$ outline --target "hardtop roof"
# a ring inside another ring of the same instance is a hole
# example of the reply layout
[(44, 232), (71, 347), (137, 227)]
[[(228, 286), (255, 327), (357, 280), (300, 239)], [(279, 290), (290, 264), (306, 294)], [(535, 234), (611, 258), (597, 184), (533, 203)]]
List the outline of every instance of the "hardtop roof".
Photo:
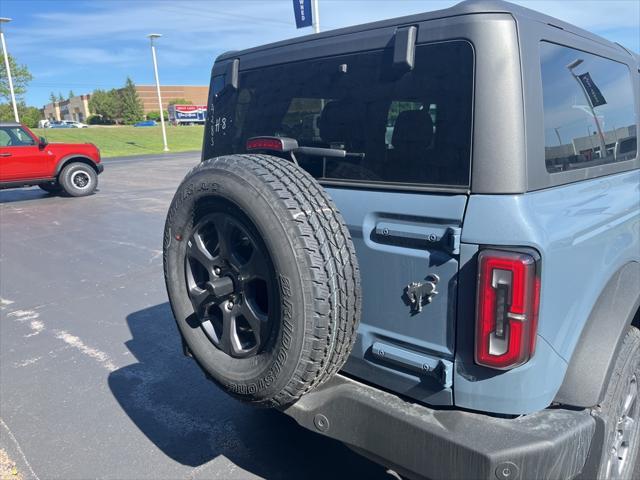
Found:
[(498, 13), (511, 14), (517, 22), (537, 22), (553, 26), (617, 50), (629, 55), (637, 62), (638, 55), (617, 44), (602, 37), (553, 17), (541, 13), (503, 0), (465, 0), (449, 8), (358, 25), (328, 31), (317, 34), (306, 35), (243, 50), (226, 52), (220, 55), (216, 61), (232, 58), (255, 52), (302, 43), (308, 41), (355, 33), (375, 29), (400, 25), (411, 24), (432, 20), (464, 15)]

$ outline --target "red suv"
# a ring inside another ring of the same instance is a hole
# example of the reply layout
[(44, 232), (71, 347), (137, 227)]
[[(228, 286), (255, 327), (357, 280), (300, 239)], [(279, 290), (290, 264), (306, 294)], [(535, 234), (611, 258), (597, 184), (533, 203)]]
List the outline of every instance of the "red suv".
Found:
[(49, 143), (42, 137), (38, 137), (26, 126), (16, 123), (0, 123), (0, 189), (30, 186), (36, 185), (50, 193), (59, 193), (64, 192), (71, 196), (85, 196), (94, 192), (98, 183), (98, 176), (103, 170), (99, 149), (91, 143), (79, 144)]

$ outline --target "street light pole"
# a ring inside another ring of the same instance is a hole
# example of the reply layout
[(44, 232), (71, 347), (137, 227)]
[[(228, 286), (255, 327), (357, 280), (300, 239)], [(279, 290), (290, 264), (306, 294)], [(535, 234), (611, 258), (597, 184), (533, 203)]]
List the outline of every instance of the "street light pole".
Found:
[(607, 156), (605, 138), (600, 125), (597, 115), (593, 106), (590, 98), (582, 82), (575, 73), (574, 69), (583, 63), (583, 60), (578, 58), (566, 66), (566, 67), (579, 85), (585, 97), (588, 106), (592, 114), (598, 132), (600, 143), (600, 158), (603, 159)]
[(19, 124), (19, 117), (17, 107), (10, 66), (9, 58), (7, 49), (3, 30), (2, 25), (11, 21), (11, 19), (4, 17), (0, 17), (0, 39), (4, 55), (4, 58), (7, 75), (14, 115), (15, 121)]
[(313, 22), (312, 22), (314, 33), (320, 33), (320, 29), (319, 8), (319, 0), (312, 0), (312, 16)]
[(157, 64), (156, 52), (155, 48), (154, 39), (161, 37), (163, 35), (155, 33), (153, 33), (146, 36), (150, 39), (151, 48), (154, 70), (157, 93), (160, 113), (161, 127), (162, 131), (164, 148), (162, 149), (166, 152), (170, 151), (169, 150), (167, 140), (163, 108), (161, 94), (158, 71)]

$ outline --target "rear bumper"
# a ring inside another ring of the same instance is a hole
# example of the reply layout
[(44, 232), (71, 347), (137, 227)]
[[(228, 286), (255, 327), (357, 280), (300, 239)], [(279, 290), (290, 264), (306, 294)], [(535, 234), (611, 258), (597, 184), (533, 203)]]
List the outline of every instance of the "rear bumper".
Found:
[(302, 398), (284, 412), (304, 427), (343, 442), (373, 459), (409, 477), (435, 479), (486, 479), (499, 480), (572, 478), (579, 474), (585, 464), (595, 429), (595, 421), (587, 410), (575, 411), (560, 409), (550, 409), (514, 419), (504, 419), (458, 410), (434, 410), (408, 402), (398, 397), (337, 374), (325, 384)]

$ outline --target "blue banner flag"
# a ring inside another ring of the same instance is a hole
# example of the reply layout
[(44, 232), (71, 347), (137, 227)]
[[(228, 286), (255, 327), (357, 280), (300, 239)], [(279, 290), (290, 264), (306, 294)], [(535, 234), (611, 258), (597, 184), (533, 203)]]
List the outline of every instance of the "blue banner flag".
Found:
[(297, 28), (302, 28), (312, 26), (312, 17), (311, 0), (293, 0), (294, 11), (295, 15), (296, 25)]
[(577, 76), (580, 82), (581, 82), (588, 97), (592, 107), (595, 107), (603, 105), (607, 103), (603, 95), (598, 87), (593, 80), (588, 72)]

